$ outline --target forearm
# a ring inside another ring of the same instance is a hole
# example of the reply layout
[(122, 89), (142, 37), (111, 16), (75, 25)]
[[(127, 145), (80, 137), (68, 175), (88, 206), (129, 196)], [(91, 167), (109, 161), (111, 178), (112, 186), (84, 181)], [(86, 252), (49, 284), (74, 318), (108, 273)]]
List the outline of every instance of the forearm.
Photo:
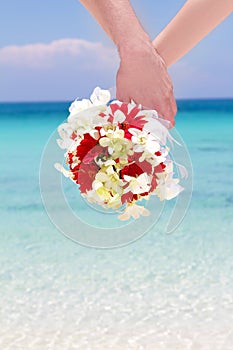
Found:
[(132, 47), (134, 45), (140, 45), (140, 42), (148, 42), (150, 41), (149, 37), (142, 27), (132, 7), (131, 6), (130, 1), (126, 0), (79, 0), (87, 9), (93, 16), (116, 45), (120, 53), (124, 49), (129, 45)]
[(169, 66), (190, 50), (205, 36), (227, 17), (233, 10), (233, 0), (188, 0), (178, 13), (162, 32), (157, 36), (153, 42), (153, 45), (164, 60), (167, 66)]

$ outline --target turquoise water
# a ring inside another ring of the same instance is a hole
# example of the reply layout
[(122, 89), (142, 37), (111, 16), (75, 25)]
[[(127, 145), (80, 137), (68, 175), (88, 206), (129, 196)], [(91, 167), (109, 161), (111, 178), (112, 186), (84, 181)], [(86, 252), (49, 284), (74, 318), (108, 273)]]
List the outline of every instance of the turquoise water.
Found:
[(63, 236), (51, 223), (42, 205), (39, 187), (39, 168), (42, 151), (52, 132), (67, 116), (68, 103), (0, 104), (0, 120), (1, 124), (0, 153), (1, 160), (0, 185), (1, 244), (0, 251), (0, 349), (84, 349), (183, 350), (231, 350), (233, 341), (233, 177), (232, 151), (233, 147), (233, 100), (180, 101), (176, 127), (188, 147), (192, 161), (194, 176), (194, 187), (191, 205), (182, 223), (174, 233), (170, 235), (164, 233), (166, 215), (162, 216), (156, 227), (137, 241), (122, 248), (110, 250), (101, 250), (82, 247)]

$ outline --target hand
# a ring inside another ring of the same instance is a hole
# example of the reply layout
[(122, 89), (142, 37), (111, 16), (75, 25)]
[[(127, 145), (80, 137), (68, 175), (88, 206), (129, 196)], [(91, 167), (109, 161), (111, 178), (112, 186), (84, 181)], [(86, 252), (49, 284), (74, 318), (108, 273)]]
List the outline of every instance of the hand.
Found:
[(171, 123), (171, 127), (175, 125), (174, 117), (177, 111), (176, 104), (173, 93), (173, 87), (164, 62), (151, 43), (146, 42), (139, 45), (137, 44), (128, 46), (119, 50), (121, 60), (116, 79), (116, 96), (118, 100), (129, 103), (132, 99), (135, 103), (140, 104), (147, 109), (156, 109), (160, 117), (167, 120)]

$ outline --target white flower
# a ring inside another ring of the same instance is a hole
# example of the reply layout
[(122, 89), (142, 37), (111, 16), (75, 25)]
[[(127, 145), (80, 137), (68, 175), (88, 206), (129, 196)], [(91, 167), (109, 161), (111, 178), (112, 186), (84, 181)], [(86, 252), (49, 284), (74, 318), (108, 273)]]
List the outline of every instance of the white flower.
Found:
[(135, 144), (134, 149), (135, 152), (141, 152), (145, 151), (148, 153), (154, 154), (154, 153), (159, 151), (160, 149), (160, 145), (158, 141), (154, 136), (147, 132), (139, 130), (140, 129), (134, 128), (129, 128), (129, 132), (133, 135), (131, 139), (134, 144)]
[(98, 195), (94, 189), (90, 190), (85, 192), (87, 193), (81, 193), (82, 197), (86, 198), (90, 203), (93, 203), (98, 204), (103, 206), (104, 204), (104, 199), (99, 196)]
[(138, 204), (134, 203), (132, 204), (128, 204), (124, 212), (118, 216), (119, 219), (123, 221), (130, 219), (131, 215), (134, 219), (138, 219), (141, 215), (144, 216), (148, 216), (150, 215), (150, 211), (144, 207), (142, 206), (136, 205)]
[(105, 207), (116, 209), (119, 208), (122, 204), (121, 199), (121, 195), (123, 191), (119, 184), (123, 183), (119, 178), (119, 176), (115, 172), (112, 174), (108, 174), (101, 171), (99, 171), (96, 175), (96, 177), (92, 184), (92, 187), (96, 194), (98, 196)]
[(151, 180), (149, 176), (145, 173), (141, 173), (137, 178), (126, 175), (124, 175), (124, 180), (130, 183), (129, 184), (127, 187), (127, 191), (126, 192), (130, 191), (134, 194), (138, 194), (142, 193), (147, 192), (150, 190), (151, 184)]
[(160, 152), (160, 155), (151, 154), (150, 152), (144, 151), (139, 159), (140, 162), (143, 162), (145, 160), (151, 164), (154, 167), (167, 160), (168, 153), (168, 149), (166, 148), (162, 149), (162, 147), (159, 152)]
[(91, 132), (97, 126), (99, 126), (107, 122), (107, 118), (108, 117), (104, 118), (98, 115), (101, 112), (105, 111), (105, 107), (103, 106), (96, 106), (94, 107), (87, 109), (89, 110), (84, 110), (80, 113), (76, 115), (70, 115), (68, 118), (68, 122), (72, 129), (76, 131), (78, 134), (82, 134)]
[(88, 109), (93, 106), (104, 105), (106, 105), (111, 98), (111, 94), (108, 90), (104, 90), (99, 87), (96, 87), (92, 93), (90, 99), (91, 100), (87, 99), (78, 100), (78, 98), (73, 102), (69, 108), (70, 116), (71, 116), (75, 115), (84, 110)]
[(72, 172), (68, 170), (65, 169), (61, 164), (57, 163), (56, 164), (55, 162), (54, 167), (66, 177), (72, 178)]
[(72, 116), (77, 114), (82, 111), (87, 109), (93, 106), (93, 105), (90, 100), (86, 99), (78, 100), (77, 98), (71, 105), (69, 108), (70, 116)]
[(108, 147), (108, 151), (110, 155), (114, 158), (125, 156), (125, 154), (130, 154), (131, 142), (131, 141), (125, 138), (124, 135), (124, 130), (121, 129), (120, 130), (118, 126), (114, 129), (109, 129), (105, 131), (106, 136), (101, 138), (100, 138), (99, 142), (102, 147)]
[(183, 191), (184, 188), (183, 187), (179, 185), (179, 179), (176, 179), (172, 178), (172, 174), (167, 174), (165, 177), (165, 179), (161, 178), (158, 180), (157, 181), (157, 186), (153, 194), (157, 194), (161, 201), (162, 200), (170, 200), (176, 197), (179, 193)]
[(96, 87), (91, 95), (90, 99), (94, 106), (95, 105), (105, 105), (110, 101), (111, 97), (110, 91), (108, 90), (104, 90), (99, 87)]
[(72, 145), (73, 141), (71, 137), (73, 133), (73, 129), (71, 127), (68, 123), (62, 123), (58, 128), (58, 132), (61, 138), (62, 139), (57, 139), (57, 142), (61, 149), (67, 149)]
[(179, 144), (170, 134), (168, 130), (158, 119), (155, 115), (154, 113), (155, 111), (151, 110), (153, 111), (147, 111), (147, 119), (146, 117), (147, 122), (144, 127), (145, 129), (146, 130), (147, 130), (153, 135), (164, 145), (166, 144), (167, 140), (168, 139), (172, 144), (172, 141), (177, 142), (175, 143)]
[[(123, 192), (124, 181), (120, 179), (118, 174), (113, 167), (114, 164), (109, 165), (107, 166), (103, 166), (101, 170), (96, 174), (95, 179), (93, 182), (93, 188), (97, 191), (103, 186), (106, 191), (108, 191), (110, 197), (110, 192), (114, 192), (120, 194), (124, 193)], [(109, 163), (112, 162), (116, 163), (113, 161), (109, 161)]]
[[(106, 130), (105, 133), (105, 137), (102, 137), (100, 140), (100, 142), (101, 146), (105, 147), (109, 146), (114, 142), (118, 140), (124, 140), (124, 130), (119, 129), (119, 127), (118, 126), (115, 130), (111, 129)], [(102, 133), (103, 135), (103, 132)]]
[(173, 178), (173, 161), (169, 160), (166, 164), (165, 172), (159, 173), (157, 175), (157, 186), (153, 194), (156, 194), (160, 199), (161, 200), (169, 200), (176, 197), (179, 193), (183, 191), (184, 189), (183, 187), (179, 185), (179, 179), (177, 178)]

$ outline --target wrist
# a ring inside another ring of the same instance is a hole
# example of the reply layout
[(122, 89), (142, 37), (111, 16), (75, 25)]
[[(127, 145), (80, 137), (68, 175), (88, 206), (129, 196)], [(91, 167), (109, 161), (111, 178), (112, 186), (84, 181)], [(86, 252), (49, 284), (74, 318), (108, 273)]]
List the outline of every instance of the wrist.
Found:
[(168, 67), (168, 65), (165, 59), (165, 57), (162, 53), (161, 51), (156, 44), (154, 40), (152, 43), (152, 45), (155, 51), (160, 59), (164, 66)]
[(118, 52), (121, 59), (127, 56), (138, 53), (143, 52), (146, 50), (151, 50), (152, 46), (151, 40), (150, 39), (147, 33), (143, 32), (143, 33), (128, 36), (121, 40), (117, 46)]

